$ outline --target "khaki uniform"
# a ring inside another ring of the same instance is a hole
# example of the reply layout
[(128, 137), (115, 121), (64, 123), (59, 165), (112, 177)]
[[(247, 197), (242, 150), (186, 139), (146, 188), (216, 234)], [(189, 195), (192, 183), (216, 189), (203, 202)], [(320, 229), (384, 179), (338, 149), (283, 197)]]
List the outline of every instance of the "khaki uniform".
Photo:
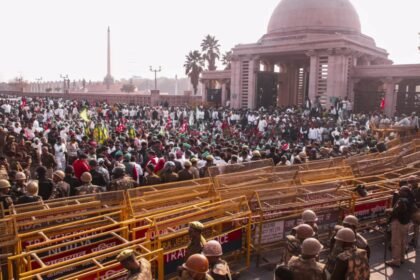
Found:
[(152, 280), (151, 267), (151, 266), (150, 262), (149, 262), (143, 258), (142, 258), (139, 260), (140, 264), (140, 272), (137, 272), (133, 273), (129, 272), (126, 279), (129, 280)]
[(331, 276), (331, 280), (345, 279), (346, 280), (370, 280), (370, 271), (369, 264), (366, 251), (355, 247), (345, 249), (345, 250), (337, 256), (337, 261), (333, 272)]
[(206, 243), (207, 243), (204, 237), (202, 235), (199, 241), (191, 241), (188, 245), (186, 251), (185, 260), (187, 260), (189, 256), (193, 255), (194, 254), (201, 254), (203, 248)]
[(227, 262), (221, 259), (220, 259), (209, 269), (210, 276), (212, 276), (214, 280), (232, 280), (230, 269)]
[(129, 189), (134, 188), (138, 185), (136, 183), (131, 177), (127, 176), (124, 176), (124, 177), (117, 179), (112, 180), (109, 186), (109, 190), (112, 191), (125, 190)]
[(326, 278), (324, 272), (324, 265), (316, 261), (315, 258), (307, 259), (303, 259), (300, 255), (299, 257), (293, 256), (288, 263), (289, 269), (293, 272), (294, 280), (325, 280)]

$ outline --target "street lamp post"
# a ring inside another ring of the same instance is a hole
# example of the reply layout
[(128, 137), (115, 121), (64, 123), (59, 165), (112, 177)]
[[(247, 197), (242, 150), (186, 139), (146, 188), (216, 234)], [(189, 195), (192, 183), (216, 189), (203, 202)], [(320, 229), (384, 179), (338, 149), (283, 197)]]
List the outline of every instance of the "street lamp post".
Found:
[(150, 67), (150, 71), (153, 72), (154, 72), (155, 76), (155, 90), (157, 90), (157, 73), (162, 71), (162, 69), (160, 65), (158, 69), (154, 69), (151, 65)]
[(41, 91), (40, 87), (41, 89), (41, 84), (40, 84), (43, 79), (42, 77), (38, 77), (40, 78), (36, 78), (36, 80), (38, 84), (38, 90), (39, 94)]
[(60, 73), (60, 76), (63, 80), (63, 92), (67, 94), (69, 93), (70, 83), (70, 79), (69, 79), (67, 74), (65, 75), (61, 75)]

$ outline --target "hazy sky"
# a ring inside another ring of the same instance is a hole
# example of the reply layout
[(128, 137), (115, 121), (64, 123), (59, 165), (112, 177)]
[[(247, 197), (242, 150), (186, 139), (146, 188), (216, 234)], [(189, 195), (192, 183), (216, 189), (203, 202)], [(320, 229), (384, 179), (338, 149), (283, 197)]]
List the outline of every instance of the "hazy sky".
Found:
[[(169, 77), (184, 76), (183, 64), (186, 54), (191, 50), (198, 49), (201, 41), (206, 34), (215, 35), (220, 41), (224, 52), (239, 43), (254, 43), (265, 33), (270, 15), (280, 0), (119, 0), (0, 0), (0, 81), (6, 81), (20, 75), (29, 81), (41, 76), (45, 80), (58, 80), (61, 73), (69, 75), (70, 79), (102, 80), (106, 73), (106, 31), (109, 24), (112, 34), (112, 73), (115, 78), (129, 77), (134, 75), (152, 78), (153, 74), (149, 70), (149, 65), (164, 67), (161, 75)], [(417, 49), (420, 26), (420, 0), (351, 0), (359, 13), (364, 33), (375, 38), (378, 46), (387, 49), (395, 63), (420, 63), (420, 55)]]

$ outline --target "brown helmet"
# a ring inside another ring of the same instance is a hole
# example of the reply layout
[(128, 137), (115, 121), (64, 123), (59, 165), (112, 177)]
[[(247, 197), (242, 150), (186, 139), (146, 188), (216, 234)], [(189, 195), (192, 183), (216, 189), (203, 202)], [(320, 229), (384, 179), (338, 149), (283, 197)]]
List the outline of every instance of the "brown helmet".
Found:
[(15, 180), (18, 181), (22, 180), (26, 180), (26, 176), (25, 173), (21, 172), (16, 172), (15, 176)]
[(354, 243), (356, 240), (355, 234), (352, 229), (347, 228), (343, 228), (338, 231), (335, 237), (336, 240), (348, 243)]
[(316, 213), (312, 210), (305, 210), (302, 214), (302, 219), (304, 223), (310, 222), (314, 222), (318, 221), (318, 219)]
[(343, 221), (343, 225), (348, 225), (356, 227), (358, 226), (358, 219), (357, 217), (352, 215), (349, 215), (345, 217)]
[(63, 171), (59, 170), (58, 170), (54, 172), (53, 175), (62, 180), (65, 178), (65, 173)]
[(220, 243), (219, 242), (215, 240), (210, 240), (212, 241), (208, 241), (204, 246), (202, 252), (204, 256), (209, 257), (218, 257), (223, 255), (222, 247)]
[(204, 255), (200, 254), (193, 254), (195, 255), (191, 255), (183, 265), (182, 264), (183, 268), (189, 271), (197, 273), (207, 273), (209, 269), (209, 263), (207, 259)]
[(92, 174), (91, 176), (90, 172), (84, 172), (81, 177), (81, 181), (84, 183), (90, 183), (92, 180)]
[(0, 189), (6, 189), (11, 187), (10, 182), (8, 180), (4, 179), (0, 179)]
[(296, 227), (295, 228), (297, 238), (301, 239), (305, 239), (314, 236), (314, 232), (311, 226), (306, 224), (302, 224)]
[(323, 247), (319, 241), (317, 239), (313, 238), (308, 238), (302, 242), (302, 254), (310, 256), (314, 256), (318, 255), (321, 251)]
[(27, 186), (26, 189), (27, 189), (27, 193), (31, 195), (38, 195), (39, 188), (38, 181), (30, 181)]

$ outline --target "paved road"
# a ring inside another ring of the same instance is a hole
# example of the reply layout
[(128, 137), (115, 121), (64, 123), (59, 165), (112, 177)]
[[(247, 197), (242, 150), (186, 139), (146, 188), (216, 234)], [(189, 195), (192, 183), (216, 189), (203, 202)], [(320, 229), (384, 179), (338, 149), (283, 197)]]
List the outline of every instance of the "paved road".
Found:
[[(408, 260), (401, 267), (397, 269), (388, 267), (385, 268), (383, 257), (384, 252), (383, 249), (383, 244), (377, 243), (372, 246), (371, 258), (370, 262), (371, 266), (371, 280), (409, 280), (420, 279), (420, 249), (415, 250), (411, 248), (408, 254)], [(242, 272), (240, 280), (269, 280), (273, 279), (272, 267), (268, 267), (256, 269), (254, 263), (250, 271)], [(388, 257), (390, 257), (390, 252), (388, 252)]]

